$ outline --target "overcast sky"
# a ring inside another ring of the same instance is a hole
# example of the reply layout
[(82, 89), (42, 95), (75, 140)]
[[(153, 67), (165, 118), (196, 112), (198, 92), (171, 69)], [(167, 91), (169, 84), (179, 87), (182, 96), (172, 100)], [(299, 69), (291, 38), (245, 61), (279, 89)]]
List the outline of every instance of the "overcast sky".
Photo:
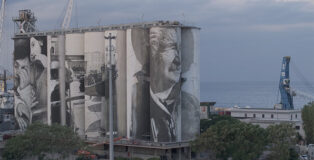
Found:
[[(292, 80), (301, 81), (295, 73), (297, 67), (308, 81), (314, 81), (314, 0), (153, 0), (74, 0), (75, 2), (71, 26), (74, 27), (91, 26), (161, 20), (177, 20), (185, 24), (201, 27), (201, 53), (200, 57), (201, 81), (279, 81), (279, 75), (282, 57), (287, 56), (292, 56)], [(11, 55), (13, 48), (13, 44), (10, 38), (13, 34), (13, 24), (11, 20), (13, 16), (18, 16), (18, 9), (32, 9), (38, 18), (38, 29), (43, 30), (58, 29), (64, 15), (67, 0), (8, 0), (7, 4), (4, 33), (4, 41), (1, 45), (2, 51), (6, 58), (0, 58), (0, 63), (12, 69)]]

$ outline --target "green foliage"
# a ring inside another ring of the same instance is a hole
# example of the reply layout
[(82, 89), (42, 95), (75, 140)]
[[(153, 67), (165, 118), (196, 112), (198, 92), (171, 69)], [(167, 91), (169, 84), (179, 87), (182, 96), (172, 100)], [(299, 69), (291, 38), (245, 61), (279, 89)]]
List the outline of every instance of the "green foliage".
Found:
[(200, 124), (200, 132), (202, 133), (206, 131), (209, 127), (216, 124), (216, 123), (221, 121), (224, 120), (232, 122), (233, 121), (238, 121), (238, 120), (229, 116), (212, 115), (210, 115), (209, 119), (201, 119)]
[(293, 152), (293, 151), (291, 147), (296, 143), (296, 137), (297, 135), (293, 125), (286, 123), (281, 123), (283, 124), (269, 126), (267, 129), (268, 136), (268, 140), (270, 144), (270, 151), (272, 151), (271, 156), (270, 154), (269, 160), (287, 160), (292, 156), (294, 156), (294, 153), (290, 153)]
[(75, 159), (77, 160), (92, 160), (90, 157), (86, 156), (79, 156), (79, 157)]
[(150, 158), (147, 160), (160, 160), (160, 158), (155, 157), (154, 158)]
[(140, 158), (135, 158), (137, 157), (133, 158), (126, 158), (120, 157), (116, 157), (115, 160), (144, 160)]
[(313, 144), (314, 142), (314, 115), (314, 104), (312, 103), (308, 103), (310, 104), (305, 105), (302, 110), (302, 115), (303, 125), (306, 137), (307, 144)]
[(298, 160), (298, 155), (292, 147), (295, 144), (298, 137), (293, 126), (290, 124), (283, 124), (271, 126), (266, 129), (261, 128), (258, 126), (241, 122), (230, 117), (216, 115), (211, 118), (211, 120), (206, 120), (201, 123), (201, 128), (203, 129), (203, 133), (192, 143), (192, 149), (195, 151), (211, 151), (217, 158), (225, 160), (231, 157), (234, 160), (254, 160), (258, 158), (264, 150), (268, 147), (271, 152), (269, 160)]
[(289, 160), (298, 160), (299, 158), (299, 156), (295, 149), (291, 148), (290, 149), (290, 155)]
[(54, 124), (54, 125), (50, 126), (36, 123), (29, 126), (23, 135), (19, 135), (7, 141), (3, 153), (3, 158), (10, 160), (17, 160), (32, 156), (37, 156), (43, 160), (46, 154), (52, 154), (56, 153), (61, 155), (65, 157), (72, 153), (76, 150), (84, 147), (84, 143), (70, 128)]
[(211, 126), (195, 140), (192, 144), (193, 150), (198, 151), (203, 150), (209, 150), (215, 153), (217, 158), (226, 159), (231, 157), (235, 160), (248, 160), (257, 159), (264, 149), (267, 143), (266, 131), (260, 127), (250, 124), (243, 123), (239, 121), (235, 120), (221, 120)]

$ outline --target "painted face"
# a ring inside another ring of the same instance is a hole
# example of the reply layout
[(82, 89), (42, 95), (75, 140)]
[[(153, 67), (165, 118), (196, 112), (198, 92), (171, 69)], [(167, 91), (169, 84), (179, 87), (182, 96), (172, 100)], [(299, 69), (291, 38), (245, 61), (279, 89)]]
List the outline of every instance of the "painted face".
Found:
[(21, 90), (22, 89), (26, 87), (26, 86), (30, 84), (30, 63), (28, 58), (27, 57), (23, 59), (20, 59), (16, 60), (14, 66), (15, 64), (15, 71), (17, 76), (18, 84), (17, 84)]
[(179, 81), (181, 71), (180, 56), (177, 47), (177, 34), (175, 29), (161, 28), (152, 28), (150, 31), (150, 35), (151, 53), (154, 58), (156, 66), (153, 66), (160, 68), (159, 72), (155, 73), (173, 83)]
[(37, 40), (33, 37), (31, 37), (30, 40), (30, 51), (31, 49), (30, 57), (31, 61), (35, 61), (41, 53), (41, 47), (43, 44), (39, 41)]

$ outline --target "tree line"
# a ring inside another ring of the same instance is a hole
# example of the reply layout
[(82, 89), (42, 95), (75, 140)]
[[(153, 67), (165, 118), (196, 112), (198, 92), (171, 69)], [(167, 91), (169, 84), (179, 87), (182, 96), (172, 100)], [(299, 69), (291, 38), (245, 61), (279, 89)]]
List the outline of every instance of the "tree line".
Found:
[(232, 160), (253, 160), (257, 159), (263, 154), (267, 156), (267, 160), (298, 160), (298, 155), (293, 147), (297, 141), (297, 134), (292, 124), (284, 123), (277, 125), (272, 125), (265, 129), (252, 124), (242, 122), (229, 116), (224, 116), (212, 115), (209, 120), (201, 120), (201, 134), (192, 144), (193, 150), (197, 152), (202, 151), (213, 153), (212, 159), (216, 158), (217, 159), (226, 160), (232, 158)]

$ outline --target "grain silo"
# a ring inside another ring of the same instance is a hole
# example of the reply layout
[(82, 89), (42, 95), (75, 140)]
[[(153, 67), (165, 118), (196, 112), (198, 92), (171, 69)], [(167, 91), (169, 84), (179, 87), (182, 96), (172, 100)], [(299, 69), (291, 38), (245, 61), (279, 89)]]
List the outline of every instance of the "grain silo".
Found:
[[(50, 124), (55, 123), (60, 123), (60, 102), (58, 69), (60, 65), (58, 59), (59, 35), (65, 35), (65, 64), (65, 86), (66, 116), (67, 124), (72, 127), (79, 135), (89, 137), (106, 137), (108, 130), (108, 77), (107, 68), (109, 41), (104, 38), (110, 34), (116, 38), (112, 41), (115, 62), (114, 70), (113, 93), (114, 115), (114, 128), (115, 136), (129, 140), (135, 140), (159, 142), (179, 142), (194, 139), (199, 132), (199, 35), (199, 28), (183, 25), (177, 22), (165, 22), (156, 22), (105, 26), (43, 32), (21, 33), (15, 34), (15, 50), (14, 54), (16, 91), (15, 97), (16, 115), (21, 128), (24, 128), (31, 123), (37, 121)], [(33, 74), (25, 74), (26, 71)], [(47, 88), (41, 86), (46, 84)]]

